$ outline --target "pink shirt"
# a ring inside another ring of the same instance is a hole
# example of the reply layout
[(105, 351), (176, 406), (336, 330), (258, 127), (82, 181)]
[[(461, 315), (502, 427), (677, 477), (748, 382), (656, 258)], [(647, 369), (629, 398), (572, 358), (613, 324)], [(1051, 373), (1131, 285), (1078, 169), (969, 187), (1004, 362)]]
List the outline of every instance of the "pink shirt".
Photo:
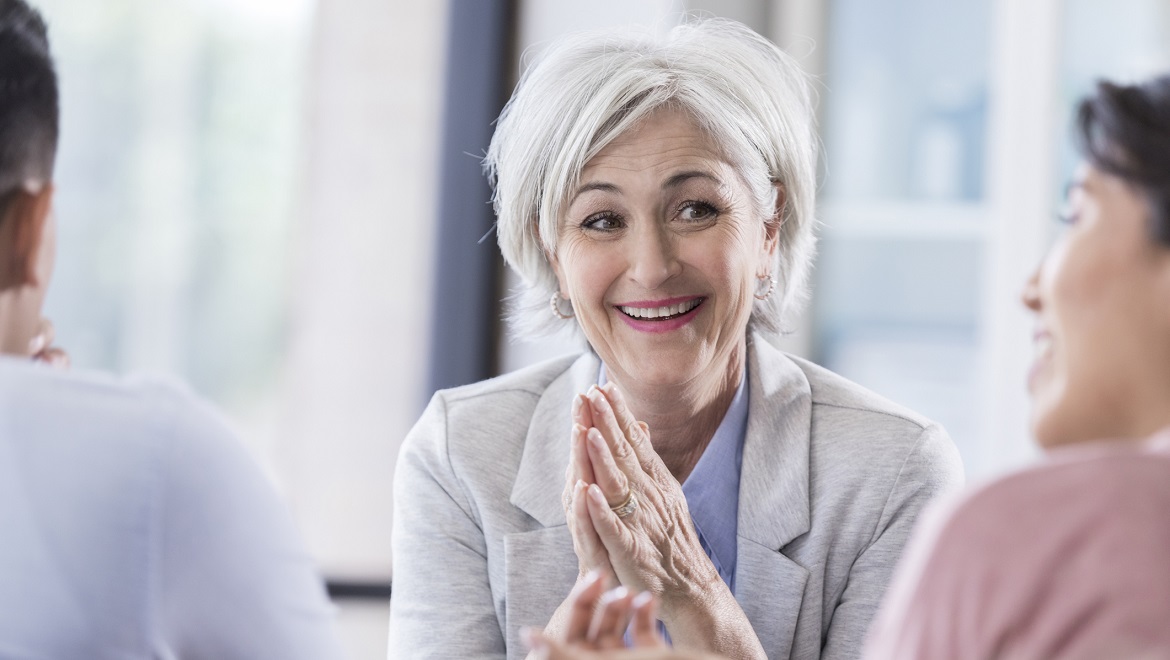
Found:
[(939, 506), (923, 518), (872, 626), (864, 657), (869, 659), (1080, 658), (1170, 658), (1170, 434), (1168, 430), (1143, 443), (1112, 442), (1055, 450), (1043, 464), (1003, 478)]

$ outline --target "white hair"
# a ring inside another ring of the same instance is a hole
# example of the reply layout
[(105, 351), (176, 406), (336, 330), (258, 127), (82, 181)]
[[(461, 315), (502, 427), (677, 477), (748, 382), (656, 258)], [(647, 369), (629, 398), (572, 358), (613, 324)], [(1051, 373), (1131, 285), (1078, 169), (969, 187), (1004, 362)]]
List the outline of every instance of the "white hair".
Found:
[(613, 140), (660, 107), (683, 109), (710, 135), (751, 190), (763, 222), (774, 221), (775, 183), (782, 185), (786, 196), (772, 276), (778, 280), (775, 292), (763, 302), (756, 300), (749, 323), (767, 333), (780, 333), (787, 316), (798, 310), (807, 297), (806, 283), (815, 251), (816, 140), (809, 79), (795, 61), (769, 41), (734, 20), (690, 19), (661, 36), (625, 28), (572, 35), (551, 45), (525, 73), (501, 114), (484, 163), (494, 194), (498, 239), (505, 261), (522, 277), (523, 285), (511, 300), (509, 319), (513, 332), (520, 337), (535, 337), (578, 326), (553, 314), (548, 301), (560, 289), (547, 255), (555, 255), (559, 219), (586, 163)]

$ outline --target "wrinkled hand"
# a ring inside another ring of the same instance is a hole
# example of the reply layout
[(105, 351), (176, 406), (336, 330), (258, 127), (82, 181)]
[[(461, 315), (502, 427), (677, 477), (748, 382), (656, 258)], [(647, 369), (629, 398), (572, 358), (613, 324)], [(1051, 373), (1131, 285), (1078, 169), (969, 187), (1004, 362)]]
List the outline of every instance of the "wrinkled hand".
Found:
[(68, 354), (62, 349), (52, 345), (55, 335), (53, 324), (47, 319), (42, 318), (39, 325), (37, 334), (29, 341), (29, 354), (34, 361), (42, 362), (54, 367), (64, 369), (69, 367), (70, 361)]
[(621, 650), (625, 648), (624, 633), (629, 627), (634, 648), (645, 649), (667, 649), (666, 644), (657, 632), (655, 599), (645, 591), (636, 595), (622, 586), (603, 593), (604, 578), (599, 572), (590, 572), (575, 588), (567, 601), (571, 611), (566, 632), (560, 640), (537, 630), (525, 630), (523, 634), (535, 658), (570, 659), (602, 658), (611, 655), (597, 652)]
[[(582, 569), (611, 570), (621, 584), (634, 591), (648, 591), (660, 599), (668, 623), (674, 606), (693, 602), (715, 585), (723, 585), (720, 576), (699, 543), (681, 486), (653, 449), (647, 425), (636, 420), (616, 386), (610, 382), (603, 388), (592, 388), (574, 402), (574, 423), (569, 478), (578, 477), (572, 488), (567, 518)], [(621, 518), (612, 509), (626, 501), (632, 492), (638, 508)]]
[(563, 504), (566, 519), (573, 541), (575, 552), (579, 560), (579, 580), (591, 571), (600, 571), (606, 583), (617, 584), (617, 578), (614, 573), (604, 546), (591, 524), (583, 524), (589, 519), (587, 506), (586, 487), (595, 482), (595, 476), (588, 453), (586, 433), (593, 424), (590, 404), (583, 394), (574, 398), (572, 410), (573, 427), (570, 439), (570, 458), (566, 473), (566, 483), (563, 495)]

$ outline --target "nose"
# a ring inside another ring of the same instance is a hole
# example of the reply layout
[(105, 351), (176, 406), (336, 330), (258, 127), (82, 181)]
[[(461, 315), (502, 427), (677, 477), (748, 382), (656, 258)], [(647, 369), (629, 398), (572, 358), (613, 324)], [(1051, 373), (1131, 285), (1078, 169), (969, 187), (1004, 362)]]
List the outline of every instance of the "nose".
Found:
[(1025, 307), (1035, 312), (1039, 312), (1041, 308), (1041, 303), (1039, 289), (1040, 266), (1038, 266), (1027, 280), (1021, 293), (1021, 300)]
[(682, 269), (677, 259), (675, 239), (657, 223), (640, 223), (639, 230), (632, 234), (629, 249), (629, 276), (634, 282), (648, 290), (654, 290), (673, 277)]

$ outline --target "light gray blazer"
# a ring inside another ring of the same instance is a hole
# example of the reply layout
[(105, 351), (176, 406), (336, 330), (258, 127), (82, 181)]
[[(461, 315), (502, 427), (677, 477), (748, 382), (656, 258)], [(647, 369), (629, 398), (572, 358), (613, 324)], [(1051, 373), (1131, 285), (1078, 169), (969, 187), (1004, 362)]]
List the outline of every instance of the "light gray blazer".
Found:
[[(962, 465), (955, 448), (941, 427), (819, 367), (782, 353), (762, 339), (753, 337), (748, 347), (750, 396), (740, 487), (736, 596), (770, 658), (857, 658), (869, 624), (918, 514), (935, 495), (962, 485)], [(527, 654), (517, 632), (523, 626), (543, 626), (573, 586), (579, 568), (560, 502), (568, 458), (571, 398), (597, 381), (598, 357), (588, 354), (548, 362), (487, 381), (437, 393), (405, 441), (395, 471), (394, 539), (389, 658), (522, 658)]]

